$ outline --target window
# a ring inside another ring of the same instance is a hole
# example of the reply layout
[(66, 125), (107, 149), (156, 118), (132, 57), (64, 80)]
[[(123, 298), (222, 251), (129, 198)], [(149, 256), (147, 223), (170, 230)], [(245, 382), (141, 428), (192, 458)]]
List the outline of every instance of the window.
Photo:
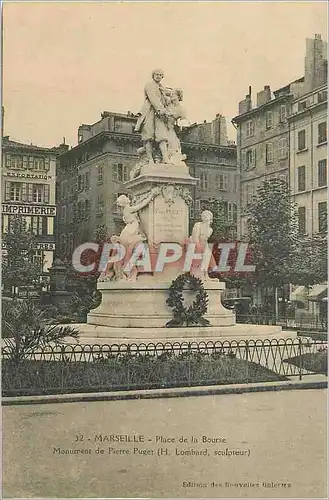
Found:
[(298, 147), (298, 151), (302, 151), (302, 150), (306, 149), (306, 134), (305, 130), (300, 130), (298, 133), (297, 137)]
[(279, 159), (283, 159), (287, 157), (287, 139), (285, 138), (280, 138), (278, 142), (278, 155)]
[(98, 196), (97, 201), (97, 213), (102, 213), (104, 208), (104, 199), (103, 194), (102, 194)]
[(33, 168), (36, 170), (45, 170), (45, 165), (44, 158), (38, 157), (34, 157), (34, 163)]
[(300, 206), (299, 208), (298, 206), (298, 228), (299, 234), (304, 235), (306, 232), (306, 211), (305, 207)]
[(318, 93), (318, 103), (323, 102), (325, 102), (327, 99), (327, 91), (325, 90), (326, 91), (322, 91)]
[(255, 168), (256, 156), (256, 151), (255, 149), (251, 149), (246, 151), (246, 169), (249, 170)]
[(326, 142), (327, 140), (327, 123), (325, 122), (323, 122), (318, 125), (318, 144), (321, 144)]
[(77, 212), (78, 220), (79, 220), (83, 219), (84, 215), (84, 203), (81, 201), (79, 201), (78, 204), (78, 214)]
[(218, 177), (218, 190), (221, 191), (227, 191), (228, 189), (228, 174), (219, 174)]
[(87, 189), (85, 190), (90, 189), (90, 173), (88, 170), (85, 174), (85, 189)]
[(27, 200), (28, 202), (39, 203), (49, 203), (49, 198), (50, 186), (46, 184), (27, 184), (27, 194), (28, 192)]
[(318, 221), (319, 233), (323, 233), (327, 231), (327, 202), (319, 202), (318, 205)]
[(267, 111), (266, 114), (266, 128), (269, 129), (273, 127), (273, 115), (272, 111)]
[(11, 166), (11, 156), (10, 154), (6, 154), (6, 167), (10, 168)]
[(41, 185), (36, 184), (32, 185), (32, 201), (35, 202), (42, 202), (43, 200), (43, 186)]
[(306, 176), (305, 170), (305, 166), (302, 166), (298, 167), (298, 191), (305, 191), (306, 187), (306, 180), (305, 176)]
[(281, 105), (280, 104), (279, 119), (281, 123), (285, 121), (286, 121), (287, 113), (287, 109), (285, 104)]
[(98, 184), (102, 184), (103, 182), (103, 167), (102, 165), (98, 165), (97, 168), (97, 182)]
[(192, 199), (190, 204), (189, 207), (189, 215), (190, 219), (194, 219), (194, 200)]
[(209, 187), (209, 180), (208, 173), (204, 171), (201, 171), (200, 174), (200, 186), (201, 190), (207, 190)]
[(252, 120), (251, 120), (246, 123), (246, 133), (247, 137), (250, 137), (254, 135), (254, 124)]
[(246, 203), (249, 204), (251, 202), (254, 195), (254, 184), (252, 183), (247, 183), (246, 186)]
[(233, 192), (237, 192), (237, 175), (235, 174), (233, 174)]
[(8, 225), (7, 229), (8, 233), (12, 232), (15, 219), (15, 216), (11, 215), (8, 215)]
[(44, 259), (43, 250), (36, 250), (33, 255), (32, 258), (33, 263), (37, 265), (41, 272), (43, 269), (43, 263)]
[(46, 235), (47, 233), (47, 217), (37, 216), (32, 216), (31, 219), (31, 228), (34, 235)]
[(200, 208), (201, 203), (200, 205), (200, 200), (198, 199), (196, 200), (195, 201), (195, 216), (197, 216), (200, 214), (201, 206)]
[(84, 188), (84, 175), (79, 175), (78, 178), (78, 190), (79, 192), (83, 190)]
[(122, 164), (118, 164), (118, 175), (119, 179), (121, 182), (125, 182), (128, 180), (129, 176), (128, 168), (127, 166)]
[(303, 102), (299, 102), (298, 105), (298, 111), (302, 111), (302, 110), (306, 109), (307, 105), (307, 102), (305, 101), (301, 101)]
[(237, 205), (234, 203), (232, 203), (228, 202), (227, 216), (228, 222), (236, 222), (237, 218)]
[(89, 218), (91, 214), (91, 203), (89, 199), (86, 199), (85, 202), (85, 206), (84, 211), (85, 209), (84, 216), (85, 218)]
[(28, 158), (27, 156), (23, 156), (23, 168), (26, 169), (28, 168)]
[(273, 144), (271, 143), (267, 143), (266, 146), (266, 163), (272, 163), (273, 161)]
[(11, 163), (10, 167), (13, 169), (22, 169), (23, 167), (23, 157), (21, 156), (11, 156)]
[(23, 201), (23, 183), (19, 183), (11, 182), (10, 185), (10, 198), (9, 196), (10, 201)]
[(129, 177), (129, 170), (128, 166), (121, 164), (115, 164), (114, 163), (112, 172), (113, 176), (113, 179), (121, 182), (125, 182), (128, 181)]
[(326, 186), (327, 184), (327, 159), (323, 159), (318, 162), (318, 187)]

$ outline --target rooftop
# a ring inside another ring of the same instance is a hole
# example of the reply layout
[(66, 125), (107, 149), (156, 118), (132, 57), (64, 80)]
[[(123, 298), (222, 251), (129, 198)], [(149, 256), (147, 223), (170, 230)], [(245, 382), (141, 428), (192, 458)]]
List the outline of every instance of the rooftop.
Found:
[(50, 152), (58, 153), (60, 149), (64, 149), (65, 144), (61, 144), (60, 146), (49, 148), (37, 146), (36, 145), (23, 143), (10, 139), (9, 136), (4, 136), (2, 139), (2, 148), (6, 147), (7, 148), (20, 150), (23, 149), (31, 151)]

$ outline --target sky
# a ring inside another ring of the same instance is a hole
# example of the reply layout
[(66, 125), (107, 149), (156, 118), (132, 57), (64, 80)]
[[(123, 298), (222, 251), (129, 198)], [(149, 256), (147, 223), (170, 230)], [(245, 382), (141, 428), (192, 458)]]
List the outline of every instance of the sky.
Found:
[(251, 84), (253, 96), (267, 84), (274, 90), (304, 75), (305, 39), (319, 33), (327, 41), (327, 2), (229, 2), (22, 2), (3, 2), (3, 104), (5, 109), (4, 132), (14, 140), (50, 147), (65, 141), (72, 146), (77, 144), (77, 131), (79, 124), (99, 121), (101, 111), (138, 112), (143, 102), (143, 87), (150, 79), (153, 68), (161, 67), (165, 74), (164, 83), (184, 90), (184, 106), (191, 122), (211, 121), (218, 112), (227, 116), (229, 139), (235, 140), (235, 131), (230, 121), (238, 112), (238, 102), (244, 98)]

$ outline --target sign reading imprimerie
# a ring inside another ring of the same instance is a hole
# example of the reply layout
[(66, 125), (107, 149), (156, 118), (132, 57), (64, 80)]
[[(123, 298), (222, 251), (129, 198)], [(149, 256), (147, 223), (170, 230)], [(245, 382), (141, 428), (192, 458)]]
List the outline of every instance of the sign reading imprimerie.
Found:
[(2, 214), (15, 215), (40, 216), (56, 216), (56, 206), (36, 205), (31, 205), (9, 204), (2, 204)]

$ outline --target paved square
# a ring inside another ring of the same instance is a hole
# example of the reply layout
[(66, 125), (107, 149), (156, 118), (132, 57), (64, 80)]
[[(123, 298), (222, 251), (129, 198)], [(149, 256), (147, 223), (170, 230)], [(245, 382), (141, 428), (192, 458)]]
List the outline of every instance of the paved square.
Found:
[(4, 446), (3, 461), (3, 497), (149, 497), (286, 498), (326, 498), (326, 458), (327, 438), (326, 434), (327, 390), (298, 390), (290, 391), (165, 399), (72, 403), (3, 407)]

